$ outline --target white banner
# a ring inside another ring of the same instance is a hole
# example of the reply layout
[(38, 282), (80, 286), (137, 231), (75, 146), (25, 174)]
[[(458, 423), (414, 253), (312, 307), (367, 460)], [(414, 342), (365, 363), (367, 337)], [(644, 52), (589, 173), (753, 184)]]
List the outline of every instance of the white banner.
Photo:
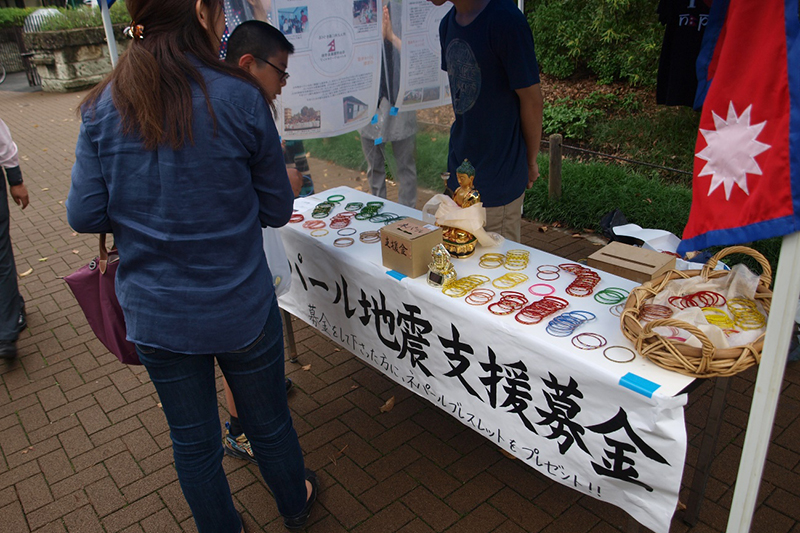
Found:
[(324, 1), (320, 0), (276, 0), (272, 3), (271, 22), (278, 27), (295, 47), (295, 52), (290, 59), (290, 76), (279, 100), (278, 125), (284, 139), (304, 139), (334, 136), (356, 130), (369, 123), (377, 107), (381, 58), (381, 28), (382, 20), (379, 0)]
[[(291, 290), (280, 298), (280, 305), (399, 383), (433, 403), (546, 476), (583, 493), (623, 508), (642, 524), (658, 533), (667, 533), (677, 503), (686, 450), (686, 434), (683, 417), (686, 394), (680, 393), (692, 379), (660, 368), (639, 356), (626, 363), (611, 361), (625, 348), (585, 350), (576, 348), (569, 337), (554, 337), (545, 332), (547, 319), (538, 325), (523, 325), (510, 316), (491, 315), (486, 306), (468, 305), (463, 298), (451, 298), (426, 283), (424, 276), (413, 280), (383, 268), (379, 243), (361, 243), (358, 233), (381, 228), (378, 224), (352, 219), (348, 228), (316, 230), (315, 237), (300, 222), (281, 229), (293, 274)], [(570, 303), (567, 309), (593, 312), (597, 319), (581, 329), (603, 336), (610, 346), (632, 347), (619, 329), (619, 318), (609, 312), (609, 307), (589, 298), (573, 298), (563, 292), (575, 277), (563, 271), (559, 279), (545, 282)], [(521, 249), (529, 251), (528, 281), (513, 289), (525, 294), (536, 280), (537, 266), (564, 263), (561, 258), (508, 241), (498, 248), (479, 248), (471, 259), (454, 261), (459, 278), (478, 272), (495, 279), (507, 271), (483, 269), (477, 264), (482, 253)], [(341, 212), (349, 202), (380, 201), (367, 194), (343, 186), (296, 202), (295, 206), (309, 221), (315, 204), (340, 193), (344, 197), (331, 215)], [(596, 290), (614, 286), (629, 291), (637, 284), (600, 271), (601, 281)], [(385, 200), (383, 211), (421, 219), (420, 212)], [(352, 246), (334, 247), (334, 240), (352, 233)]]
[(447, 73), (441, 70), (441, 46), (439, 36), (439, 22), (452, 7), (450, 3), (437, 7), (426, 0), (406, 0), (402, 2), (390, 0), (390, 6), (402, 7), (402, 24), (400, 32), (402, 39), (400, 89), (395, 106), (401, 111), (415, 110), (451, 104), (449, 82)]

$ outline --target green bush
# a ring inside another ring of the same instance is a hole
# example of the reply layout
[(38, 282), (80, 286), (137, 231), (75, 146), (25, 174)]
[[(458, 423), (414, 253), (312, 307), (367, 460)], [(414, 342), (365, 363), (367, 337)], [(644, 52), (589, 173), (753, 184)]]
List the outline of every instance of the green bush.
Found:
[(545, 135), (562, 134), (565, 138), (580, 139), (584, 138), (592, 120), (605, 115), (602, 111), (595, 109), (593, 110), (566, 98), (557, 100), (554, 104), (545, 103), (543, 110), (543, 131)]
[(25, 19), (28, 15), (38, 8), (0, 8), (0, 28), (22, 27)]
[(608, 114), (620, 110), (626, 113), (635, 113), (641, 109), (641, 104), (633, 94), (622, 97), (612, 93), (606, 93), (595, 91), (583, 99), (575, 100), (566, 97), (551, 104), (545, 101), (543, 112), (543, 131), (545, 135), (561, 134), (566, 138), (574, 140), (590, 140), (596, 126), (607, 122)]
[[(61, 17), (51, 17), (42, 22), (41, 31), (52, 31), (82, 28), (99, 27), (103, 25), (100, 8), (95, 7), (83, 6), (76, 9), (58, 9), (65, 16)], [(110, 9), (110, 17), (113, 24), (122, 24), (130, 22), (130, 16), (123, 1), (117, 1)]]
[(660, 52), (663, 30), (658, 21), (654, 2), (650, 0), (535, 0), (528, 4), (528, 19), (536, 41), (537, 57), (543, 72), (562, 78), (568, 77), (586, 68), (597, 75), (599, 83), (609, 83), (615, 80), (621, 80), (633, 85), (655, 85), (658, 57)]

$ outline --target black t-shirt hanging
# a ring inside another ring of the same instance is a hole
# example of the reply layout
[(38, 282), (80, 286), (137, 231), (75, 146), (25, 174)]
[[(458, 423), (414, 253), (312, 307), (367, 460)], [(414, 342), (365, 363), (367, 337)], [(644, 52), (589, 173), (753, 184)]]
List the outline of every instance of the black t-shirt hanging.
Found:
[(659, 19), (666, 27), (659, 65), (657, 84), (657, 104), (678, 105), (693, 106), (697, 86), (696, 69), (696, 62), (700, 49), (712, 0), (661, 0), (658, 9)]

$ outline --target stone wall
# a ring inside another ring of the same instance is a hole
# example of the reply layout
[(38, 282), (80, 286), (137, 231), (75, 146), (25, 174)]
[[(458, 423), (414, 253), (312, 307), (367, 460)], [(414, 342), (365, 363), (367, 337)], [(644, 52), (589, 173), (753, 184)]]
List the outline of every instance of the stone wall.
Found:
[[(66, 92), (82, 90), (94, 86), (111, 71), (111, 62), (103, 28), (80, 29), (25, 33), (25, 47), (34, 52), (33, 61), (41, 78), (43, 91), (48, 92)], [(129, 40), (122, 35), (123, 25), (113, 27), (119, 55), (121, 55), (127, 47)]]

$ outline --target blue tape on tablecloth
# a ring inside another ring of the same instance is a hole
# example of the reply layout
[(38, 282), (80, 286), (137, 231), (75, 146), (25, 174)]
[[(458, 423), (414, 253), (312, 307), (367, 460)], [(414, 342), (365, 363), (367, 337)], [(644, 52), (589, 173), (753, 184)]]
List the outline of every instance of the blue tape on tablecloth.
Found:
[(397, 278), (395, 279), (401, 280), (407, 276), (399, 272), (394, 270), (389, 270), (391, 271), (387, 271), (387, 274), (392, 277)]
[(620, 378), (619, 384), (624, 387), (628, 388), (649, 398), (652, 398), (653, 393), (662, 386), (635, 374), (629, 372)]

